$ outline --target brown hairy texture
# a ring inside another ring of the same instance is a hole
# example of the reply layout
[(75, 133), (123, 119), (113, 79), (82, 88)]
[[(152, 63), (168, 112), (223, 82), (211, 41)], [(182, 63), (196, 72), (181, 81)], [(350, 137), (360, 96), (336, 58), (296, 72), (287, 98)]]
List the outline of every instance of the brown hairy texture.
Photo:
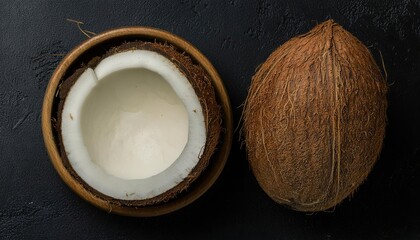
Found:
[(369, 51), (357, 38), (337, 24), (330, 20), (315, 27), (308, 33), (289, 40), (273, 52), (253, 77), (244, 110), (244, 132), (249, 162), (256, 178), (263, 190), (275, 201), (300, 211), (321, 211), (334, 207), (353, 192), (365, 180), (375, 163), (380, 153), (385, 132), (387, 102), (386, 98), (387, 84)]
[(194, 63), (188, 56), (178, 51), (171, 45), (154, 42), (133, 41), (135, 42), (127, 42), (117, 47), (111, 49), (103, 56), (94, 58), (78, 69), (69, 77), (62, 82), (58, 94), (60, 101), (58, 107), (58, 120), (56, 125), (58, 133), (61, 133), (61, 117), (65, 99), (73, 85), (84, 71), (88, 68), (95, 68), (101, 60), (111, 55), (122, 52), (140, 49), (154, 51), (164, 56), (173, 62), (183, 74), (187, 77), (195, 91), (200, 101), (202, 107), (206, 125), (206, 143), (201, 157), (198, 163), (186, 178), (176, 186), (168, 191), (150, 199), (140, 200), (125, 200), (115, 199), (99, 192), (91, 187), (80, 178), (72, 168), (67, 157), (62, 140), (61, 134), (59, 134), (60, 151), (64, 164), (69, 171), (85, 188), (99, 197), (113, 204), (139, 207), (167, 202), (187, 190), (190, 185), (196, 180), (205, 169), (209, 163), (214, 152), (219, 142), (220, 134), (222, 130), (221, 123), (221, 114), (220, 107), (217, 102), (215, 93), (209, 75), (201, 66)]

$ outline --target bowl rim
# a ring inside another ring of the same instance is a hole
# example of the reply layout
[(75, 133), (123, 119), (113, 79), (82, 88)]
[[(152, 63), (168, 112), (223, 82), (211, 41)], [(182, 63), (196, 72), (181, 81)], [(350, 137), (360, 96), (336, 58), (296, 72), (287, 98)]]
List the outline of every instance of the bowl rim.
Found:
[[(205, 193), (215, 182), (221, 173), (227, 161), (232, 143), (233, 135), (233, 120), (232, 111), (229, 98), (224, 84), (216, 70), (209, 60), (196, 48), (190, 43), (180, 37), (166, 31), (149, 27), (123, 27), (104, 32), (84, 41), (63, 58), (52, 75), (45, 92), (42, 110), (42, 130), (45, 146), (51, 161), (55, 169), (63, 181), (77, 194), (85, 200), (97, 207), (106, 211), (121, 215), (128, 216), (144, 217), (157, 216), (173, 212), (186, 206), (193, 202)], [(209, 75), (222, 111), (222, 124), (223, 130), (221, 134), (221, 141), (220, 146), (212, 156), (209, 165), (206, 169), (188, 189), (178, 197), (161, 204), (141, 207), (120, 205), (108, 202), (92, 193), (73, 177), (63, 163), (53, 132), (52, 114), (54, 101), (61, 81), (72, 64), (80, 57), (90, 49), (113, 39), (120, 39), (125, 37), (128, 38), (149, 39), (154, 39), (168, 43), (183, 51), (202, 66), (206, 70)]]

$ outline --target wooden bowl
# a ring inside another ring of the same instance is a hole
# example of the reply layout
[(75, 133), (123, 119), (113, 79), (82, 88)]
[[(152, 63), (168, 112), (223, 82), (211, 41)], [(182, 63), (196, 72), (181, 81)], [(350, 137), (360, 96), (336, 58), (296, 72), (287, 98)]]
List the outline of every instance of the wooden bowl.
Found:
[[(144, 27), (127, 27), (108, 31), (85, 41), (68, 54), (57, 67), (51, 78), (45, 93), (42, 112), (42, 128), (45, 145), (54, 167), (64, 182), (75, 192), (84, 199), (94, 205), (106, 211), (127, 216), (141, 216), (141, 217), (162, 215), (179, 209), (191, 203), (207, 191), (217, 179), (225, 165), (230, 151), (233, 134), (233, 122), (230, 101), (222, 81), (215, 69), (210, 62), (202, 53), (189, 43), (183, 39), (168, 32), (156, 29)], [(218, 102), (222, 109), (222, 125), (223, 129), (218, 149), (213, 155), (209, 165), (206, 169), (193, 183), (186, 192), (182, 193), (175, 198), (167, 202), (143, 207), (139, 206), (128, 206), (112, 204), (96, 196), (75, 179), (63, 163), (58, 146), (58, 134), (53, 126), (55, 118), (57, 120), (57, 112), (59, 99), (56, 95), (59, 89), (60, 83), (70, 75), (83, 63), (87, 62), (95, 56), (99, 56), (103, 54), (112, 47), (120, 45), (124, 42), (135, 40), (165, 42), (174, 46), (180, 51), (185, 53), (190, 56), (193, 62), (200, 64), (208, 73), (211, 78)]]

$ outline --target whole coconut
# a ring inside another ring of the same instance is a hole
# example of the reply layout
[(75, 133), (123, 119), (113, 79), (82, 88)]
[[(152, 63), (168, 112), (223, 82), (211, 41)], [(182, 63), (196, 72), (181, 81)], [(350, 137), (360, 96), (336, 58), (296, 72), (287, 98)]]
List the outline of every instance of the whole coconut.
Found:
[(262, 189), (275, 201), (300, 211), (321, 211), (333, 207), (355, 191), (358, 186), (366, 179), (380, 153), (385, 132), (387, 102), (386, 98), (387, 84), (369, 51), (357, 38), (337, 24), (330, 20), (318, 25), (306, 34), (293, 38), (274, 51), (253, 77), (244, 111), (244, 131), (248, 157), (253, 172)]

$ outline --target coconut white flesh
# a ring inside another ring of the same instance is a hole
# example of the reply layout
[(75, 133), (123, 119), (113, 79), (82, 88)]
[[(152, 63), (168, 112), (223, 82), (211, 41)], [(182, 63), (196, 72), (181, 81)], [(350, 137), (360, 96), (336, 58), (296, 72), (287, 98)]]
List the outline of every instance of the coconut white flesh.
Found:
[(79, 77), (69, 92), (65, 100), (62, 115), (61, 133), (65, 150), (71, 166), (84, 181), (99, 192), (114, 198), (126, 200), (142, 200), (157, 196), (171, 189), (184, 180), (198, 163), (206, 142), (206, 131), (203, 112), (198, 98), (189, 81), (169, 59), (155, 52), (146, 50), (136, 50), (115, 54), (103, 59), (94, 70), (89, 68)]

